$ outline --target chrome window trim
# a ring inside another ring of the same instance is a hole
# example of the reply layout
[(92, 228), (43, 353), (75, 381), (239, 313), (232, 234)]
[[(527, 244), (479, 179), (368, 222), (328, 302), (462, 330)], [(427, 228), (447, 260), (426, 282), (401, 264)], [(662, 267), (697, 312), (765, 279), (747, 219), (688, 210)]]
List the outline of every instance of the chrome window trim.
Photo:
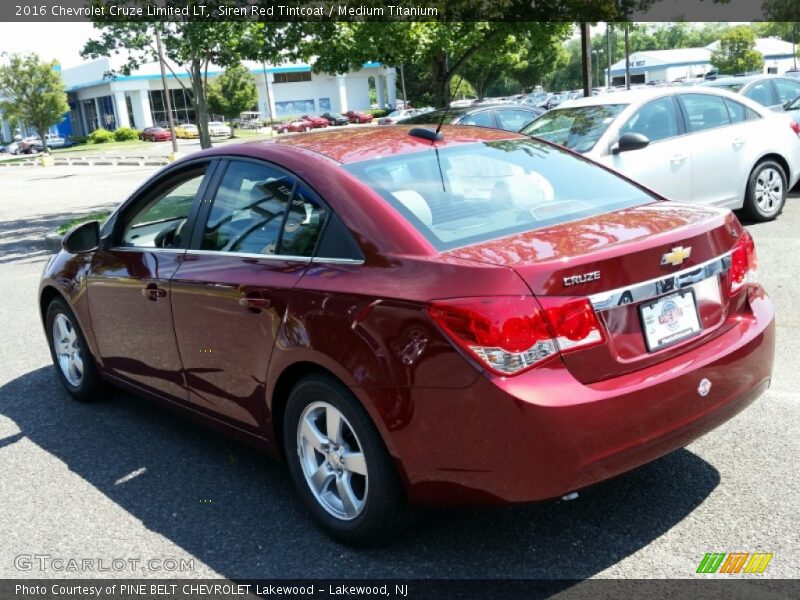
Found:
[(731, 266), (731, 258), (732, 250), (722, 255), (705, 262), (662, 277), (655, 278), (611, 290), (590, 295), (589, 299), (595, 311), (600, 312), (612, 309), (619, 306), (624, 296), (629, 294), (630, 302), (635, 303), (654, 299), (665, 294), (692, 286), (727, 271)]
[(118, 251), (123, 252), (127, 251), (138, 252), (159, 252), (175, 254), (182, 254), (186, 252), (186, 249), (178, 248), (165, 248), (141, 246), (116, 246), (108, 248), (108, 251)]
[(363, 259), (335, 258), (315, 257), (310, 261), (314, 264), (331, 264), (354, 265), (363, 265), (365, 261)]
[(194, 249), (186, 250), (187, 255), (193, 254), (202, 255), (228, 257), (250, 258), (272, 260), (276, 260), (292, 262), (301, 262), (307, 264), (311, 262), (311, 257), (305, 257), (290, 255), (270, 255), (254, 253), (231, 252), (227, 251)]

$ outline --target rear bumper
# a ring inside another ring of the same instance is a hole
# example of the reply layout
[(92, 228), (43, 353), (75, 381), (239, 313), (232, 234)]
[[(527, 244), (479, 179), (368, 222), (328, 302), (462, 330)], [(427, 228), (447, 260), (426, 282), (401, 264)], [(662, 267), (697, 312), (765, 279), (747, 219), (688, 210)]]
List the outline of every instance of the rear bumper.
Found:
[[(402, 424), (398, 422), (397, 396), (390, 405), (385, 397), (378, 402), (392, 408), (392, 426), (383, 434), (405, 477), (411, 501), (422, 504), (494, 503), (539, 501), (553, 498), (623, 473), (682, 447), (733, 417), (757, 398), (769, 386), (774, 358), (774, 312), (770, 301), (762, 294), (751, 294), (752, 315), (740, 319), (729, 331), (694, 350), (634, 373), (588, 385), (578, 382), (559, 361), (516, 377), (491, 380), (482, 376), (471, 386), (462, 390), (411, 389)], [(697, 389), (703, 378), (712, 382), (709, 394), (702, 398)]]

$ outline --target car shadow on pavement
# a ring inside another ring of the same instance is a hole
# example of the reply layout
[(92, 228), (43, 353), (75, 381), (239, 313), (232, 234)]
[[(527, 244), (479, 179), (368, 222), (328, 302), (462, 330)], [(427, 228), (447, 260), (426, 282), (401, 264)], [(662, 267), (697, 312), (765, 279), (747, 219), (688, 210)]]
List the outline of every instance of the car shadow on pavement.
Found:
[(482, 509), (446, 509), (424, 512), (413, 528), (384, 547), (358, 551), (338, 544), (319, 532), (294, 493), (286, 469), (245, 446), (157, 406), (117, 390), (95, 405), (75, 402), (62, 390), (52, 367), (43, 367), (0, 386), (0, 413), (14, 421), (21, 431), (9, 443), (25, 438), (52, 455), (151, 530), (165, 537), (226, 578), (455, 578), (586, 578), (598, 573), (646, 546), (688, 516), (719, 485), (719, 474), (710, 464), (683, 449), (626, 475), (584, 491), (577, 501)]
[(20, 220), (0, 221), (0, 264), (5, 264), (17, 262), (29, 262), (41, 259), (53, 253), (46, 245), (44, 236), (54, 230), (60, 225), (70, 220), (95, 213), (108, 212), (117, 207), (116, 203), (98, 205), (84, 210), (53, 214), (35, 215)]

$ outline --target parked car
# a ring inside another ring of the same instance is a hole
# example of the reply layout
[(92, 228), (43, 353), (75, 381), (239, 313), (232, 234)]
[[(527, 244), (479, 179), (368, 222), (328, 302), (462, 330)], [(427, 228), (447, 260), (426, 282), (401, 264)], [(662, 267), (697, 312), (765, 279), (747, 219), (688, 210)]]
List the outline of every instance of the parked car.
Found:
[(532, 106), (520, 104), (502, 104), (498, 105), (455, 108), (451, 108), (446, 111), (440, 110), (432, 111), (404, 119), (398, 122), (404, 125), (421, 124), (438, 124), (444, 115), (446, 123), (454, 125), (470, 125), (502, 129), (508, 131), (518, 131), (544, 112), (543, 110)]
[(196, 125), (192, 124), (182, 124), (175, 127), (175, 134), (177, 138), (182, 139), (188, 139), (199, 138), (199, 130)]
[(772, 75), (760, 75), (730, 77), (721, 77), (713, 80), (705, 81), (700, 85), (707, 87), (723, 88), (729, 91), (738, 93), (754, 101), (775, 111), (782, 111), (784, 104), (800, 96), (800, 80)]
[(284, 122), (273, 126), (274, 130), (279, 133), (298, 132), (307, 132), (312, 130), (314, 126), (312, 122), (303, 118), (299, 118), (293, 120)]
[(524, 129), (524, 133), (561, 144), (615, 169), (671, 199), (745, 210), (750, 218), (762, 221), (774, 219), (782, 211), (788, 191), (800, 178), (800, 140), (787, 115), (775, 113), (743, 96), (709, 87), (670, 87), (630, 91), (576, 100), (543, 115)]
[(328, 121), (329, 125), (338, 126), (346, 125), (350, 123), (349, 118), (341, 114), (337, 113), (326, 112), (321, 115), (320, 116)]
[(213, 137), (223, 137), (228, 138), (232, 136), (232, 131), (230, 127), (225, 123), (221, 121), (209, 121), (208, 124), (209, 131), (209, 135)]
[(420, 113), (415, 109), (404, 109), (402, 110), (396, 110), (383, 117), (378, 119), (378, 125), (390, 125), (395, 124), (404, 119)]
[[(64, 237), (62, 250), (47, 261), (37, 299), (57, 376), (69, 394), (81, 401), (97, 399), (102, 381), (117, 384), (229, 433), (285, 461), (297, 491), (323, 529), (343, 541), (360, 544), (387, 540), (407, 522), (408, 505), (511, 503), (553, 499), (627, 471), (686, 445), (742, 411), (770, 385), (775, 348), (774, 307), (755, 277), (756, 257), (752, 238), (727, 209), (668, 202), (636, 184), (555, 145), (500, 130), (444, 126), (439, 137), (430, 129), (397, 126), (281, 138), (270, 144), (245, 144), (196, 153), (164, 168), (136, 191), (103, 224), (83, 223)], [(670, 293), (658, 296), (653, 281), (674, 280)], [(684, 277), (702, 267), (706, 278)]]
[(348, 119), (350, 123), (368, 123), (372, 122), (373, 118), (371, 114), (360, 111), (351, 111), (344, 112), (344, 114)]
[(321, 116), (311, 115), (302, 115), (301, 119), (305, 120), (311, 123), (313, 128), (324, 128), (329, 126), (328, 119)]
[(141, 140), (154, 142), (163, 141), (168, 141), (172, 139), (172, 135), (169, 129), (161, 127), (151, 127), (143, 129), (141, 136)]

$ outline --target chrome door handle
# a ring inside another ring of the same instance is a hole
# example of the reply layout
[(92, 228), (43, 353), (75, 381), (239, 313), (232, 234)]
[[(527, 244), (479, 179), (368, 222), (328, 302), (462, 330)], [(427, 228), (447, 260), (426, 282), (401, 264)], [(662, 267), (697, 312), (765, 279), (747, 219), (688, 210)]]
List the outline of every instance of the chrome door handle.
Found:
[(163, 289), (157, 287), (156, 284), (149, 284), (148, 286), (141, 290), (142, 295), (146, 297), (147, 299), (152, 301), (156, 301), (160, 298), (166, 297), (166, 291)]
[(738, 148), (745, 144), (746, 140), (743, 138), (736, 138), (732, 141), (732, 145), (736, 148)]
[(270, 299), (262, 297), (259, 295), (253, 295), (240, 298), (239, 297), (238, 304), (252, 312), (260, 313), (262, 309), (269, 309), (272, 305)]
[(681, 163), (685, 161), (687, 157), (687, 155), (683, 154), (675, 154), (670, 159), (673, 164), (677, 164)]

